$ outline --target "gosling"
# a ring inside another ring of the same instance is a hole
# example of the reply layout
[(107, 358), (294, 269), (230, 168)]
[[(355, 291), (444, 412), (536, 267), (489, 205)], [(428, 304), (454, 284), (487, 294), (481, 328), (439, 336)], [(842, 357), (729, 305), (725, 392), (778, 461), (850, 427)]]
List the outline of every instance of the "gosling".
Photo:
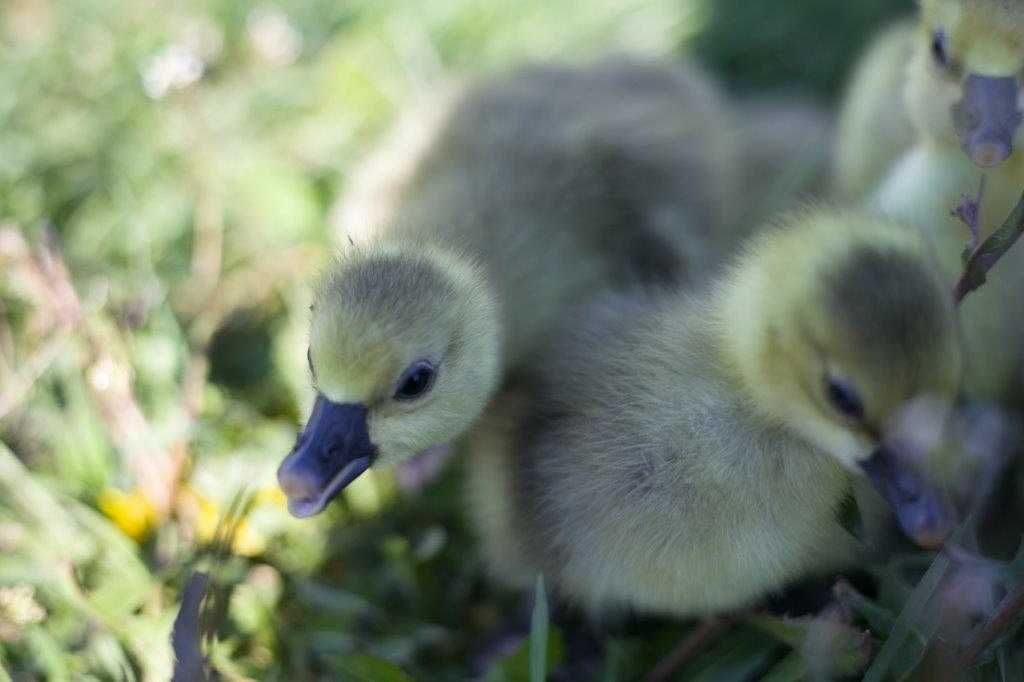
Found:
[(833, 180), (835, 193), (846, 201), (861, 200), (868, 196), (895, 163), (915, 143), (916, 133), (903, 101), (908, 66), (918, 43), (919, 33), (915, 20), (901, 20), (887, 27), (870, 45), (856, 65), (846, 89), (839, 115), (835, 141)]
[(319, 513), (336, 494), (371, 466), (391, 466), (432, 447), (451, 445), (471, 426), (510, 372), (521, 371), (531, 351), (548, 336), (567, 311), (599, 290), (641, 282), (661, 284), (700, 280), (736, 239), (728, 218), (735, 179), (728, 114), (716, 87), (692, 67), (610, 61), (587, 67), (534, 66), (465, 89), (419, 130), (415, 166), (378, 169), (381, 180), (360, 179), (356, 204), (365, 207), (367, 197), (395, 194), (376, 215), (383, 223), (350, 224), (359, 211), (344, 211), (348, 248), (324, 277), (313, 301), (308, 359), (318, 397), (308, 423), (277, 474), (293, 515), (304, 517)]
[(925, 546), (940, 544), (954, 517), (945, 497), (914, 466), (931, 433), (911, 443), (892, 437), (906, 407), (924, 400), (938, 415), (947, 413), (957, 391), (961, 360), (955, 315), (948, 289), (936, 272), (928, 245), (918, 233), (861, 213), (808, 208), (754, 238), (732, 267), (706, 288), (615, 298), (595, 306), (543, 352), (532, 377), (516, 387), (479, 423), (470, 442), (468, 502), (491, 574), (512, 587), (528, 587), (541, 572), (562, 598), (596, 614), (623, 609), (686, 617), (741, 608), (799, 578), (839, 570), (862, 561), (865, 549), (843, 525), (838, 514), (855, 478), (866, 475), (893, 509), (903, 531)]
[[(866, 198), (867, 203), (885, 214), (925, 230), (935, 243), (943, 271), (951, 287), (963, 271), (962, 254), (970, 236), (967, 227), (951, 213), (962, 195), (976, 195), (983, 170), (986, 178), (979, 229), (981, 239), (992, 233), (1010, 213), (1024, 186), (1024, 156), (1019, 151), (1021, 125), (1019, 75), (1024, 67), (1024, 5), (993, 0), (922, 0), (920, 19), (912, 37), (913, 47), (902, 88), (906, 114), (916, 130), (914, 139)], [(970, 399), (1000, 402), (1020, 398), (1021, 350), (1024, 346), (1024, 250), (1014, 247), (991, 272), (987, 284), (966, 298), (961, 307), (966, 349), (965, 392)], [(852, 90), (845, 109), (852, 110), (868, 101), (886, 109), (901, 106), (895, 98), (869, 97), (862, 88)], [(849, 161), (856, 145), (839, 142), (838, 156)], [(900, 71), (900, 62), (873, 61), (874, 69)], [(881, 133), (864, 145), (892, 145)], [(893, 61), (900, 51), (890, 50)]]

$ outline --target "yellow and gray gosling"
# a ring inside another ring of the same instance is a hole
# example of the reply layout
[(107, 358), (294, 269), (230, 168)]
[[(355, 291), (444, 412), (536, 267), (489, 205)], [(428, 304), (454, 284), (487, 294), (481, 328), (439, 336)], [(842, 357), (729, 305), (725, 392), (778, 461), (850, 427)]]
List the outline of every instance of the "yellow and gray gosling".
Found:
[(1020, 78), (1024, 62), (1024, 4), (1013, 0), (920, 0), (920, 13), (916, 22), (900, 21), (882, 31), (854, 70), (841, 111), (837, 155), (839, 187), (847, 194), (860, 197), (883, 177), (885, 171), (905, 152), (919, 142), (957, 146), (979, 167), (996, 167), (1011, 157), (1020, 140)]
[(752, 240), (736, 264), (709, 289), (617, 298), (591, 309), (542, 354), (531, 380), (512, 390), (474, 430), (467, 483), (470, 507), (491, 573), (511, 586), (527, 587), (541, 572), (563, 597), (596, 612), (621, 609), (689, 616), (740, 608), (795, 579), (848, 567), (864, 558), (865, 549), (842, 525), (837, 514), (855, 479), (865, 473), (893, 509), (904, 532), (926, 546), (940, 544), (954, 519), (944, 499), (911, 464), (942, 427), (909, 439), (894, 437), (905, 410), (921, 401), (946, 414), (959, 387), (960, 346), (949, 289), (934, 270), (931, 252), (919, 234), (860, 213), (814, 209), (797, 214)]
[[(855, 97), (889, 108), (903, 106), (916, 131), (915, 138), (867, 198), (868, 203), (890, 217), (921, 227), (933, 239), (947, 280), (952, 285), (963, 270), (961, 255), (969, 238), (968, 228), (950, 213), (963, 194), (975, 195), (983, 171), (987, 177), (979, 227), (983, 239), (1007, 217), (1024, 187), (1024, 155), (1019, 150), (1021, 138), (1020, 79), (1024, 61), (1024, 3), (995, 0), (923, 0), (903, 87), (903, 103), (868, 97), (860, 88), (851, 89), (846, 110), (863, 105)], [(1020, 390), (1021, 350), (1024, 346), (1024, 250), (1014, 248), (993, 268), (986, 285), (966, 298), (961, 308), (966, 347), (965, 392), (970, 398), (1003, 401)], [(840, 162), (849, 161), (852, 145), (839, 141)], [(865, 139), (863, 145), (889, 145), (881, 133), (874, 140)], [(899, 62), (887, 64), (891, 70), (905, 70)], [(884, 71), (885, 66), (880, 60), (875, 68)]]
[(375, 215), (382, 223), (344, 224), (345, 243), (352, 242), (320, 282), (312, 309), (309, 362), (317, 394), (314, 410), (292, 453), (283, 462), (277, 474), (294, 516), (312, 516), (371, 465), (393, 465), (431, 447), (453, 443), (476, 420), (510, 371), (521, 369), (531, 349), (544, 340), (567, 311), (599, 290), (638, 282), (666, 283), (701, 279), (735, 238), (726, 225), (735, 178), (728, 117), (716, 88), (692, 67), (608, 60), (589, 67), (534, 66), (462, 90), (412, 136), (427, 135), (414, 145), (415, 163), (374, 161), (374, 168), (360, 176), (352, 209), (339, 212), (345, 222), (366, 214), (372, 197), (393, 196)]

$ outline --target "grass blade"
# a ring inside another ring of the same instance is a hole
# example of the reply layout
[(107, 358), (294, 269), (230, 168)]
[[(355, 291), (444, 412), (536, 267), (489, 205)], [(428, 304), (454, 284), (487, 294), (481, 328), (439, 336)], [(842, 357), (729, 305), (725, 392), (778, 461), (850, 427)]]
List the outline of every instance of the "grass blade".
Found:
[(531, 626), (529, 650), (530, 656), (530, 682), (544, 682), (546, 678), (547, 658), (547, 649), (549, 622), (549, 616), (547, 600), (543, 577), (539, 574), (536, 583), (534, 602), (531, 620)]
[[(863, 678), (864, 682), (882, 682), (893, 665), (904, 643), (913, 630), (950, 566), (951, 560), (946, 554), (940, 552), (911, 594), (896, 620), (888, 637)], [(964, 530), (970, 524), (968, 520), (947, 543), (954, 545), (958, 542)]]

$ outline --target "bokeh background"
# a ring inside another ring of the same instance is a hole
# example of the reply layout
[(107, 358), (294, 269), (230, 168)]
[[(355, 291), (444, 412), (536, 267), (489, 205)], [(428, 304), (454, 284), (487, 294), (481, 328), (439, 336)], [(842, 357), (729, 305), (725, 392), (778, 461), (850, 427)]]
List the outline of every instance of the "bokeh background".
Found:
[[(853, 61), (875, 28), (912, 9), (910, 0), (786, 0), (573, 0), (298, 0), (273, 5), (226, 0), (5, 0), (0, 5), (0, 669), (0, 680), (168, 679), (171, 671), (170, 628), (189, 574), (214, 565), (219, 597), (203, 613), (211, 665), (225, 679), (461, 680), (474, 647), (515, 609), (516, 599), (487, 587), (460, 512), (458, 464), (447, 467), (435, 481), (424, 469), (362, 477), (325, 515), (298, 522), (287, 515), (272, 472), (293, 441), (311, 398), (304, 351), (310, 284), (332, 252), (328, 215), (351, 170), (404, 108), (454, 75), (485, 72), (530, 59), (579, 59), (615, 51), (672, 58), (693, 52), (738, 95), (780, 91), (834, 103)], [(685, 679), (739, 679), (756, 671), (796, 669), (791, 647), (804, 635), (769, 625), (740, 629), (691, 665)], [(667, 652), (684, 628), (666, 623), (663, 628), (611, 642), (606, 679), (634, 679)], [(513, 644), (488, 679), (523, 679), (525, 648)], [(550, 656), (560, 656), (556, 630)]]

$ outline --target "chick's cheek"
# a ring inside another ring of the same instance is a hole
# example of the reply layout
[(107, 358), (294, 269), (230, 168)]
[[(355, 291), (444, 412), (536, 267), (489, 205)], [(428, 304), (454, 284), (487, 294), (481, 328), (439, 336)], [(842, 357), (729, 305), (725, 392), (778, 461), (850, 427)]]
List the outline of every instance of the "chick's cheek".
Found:
[(371, 409), (368, 414), (367, 419), (367, 431), (370, 440), (377, 448), (378, 458), (386, 461), (388, 457), (388, 445), (384, 436), (385, 429), (381, 428), (382, 422), (386, 422), (386, 419), (382, 419), (375, 409)]
[(912, 119), (918, 127), (930, 135), (945, 139), (956, 140), (956, 133), (953, 123), (953, 107), (961, 99), (962, 93), (961, 79), (952, 75), (950, 71), (937, 67), (927, 55), (928, 63), (922, 65), (919, 61), (911, 64), (905, 92), (905, 104)]
[(874, 447), (867, 436), (830, 424), (821, 429), (813, 440), (826, 452), (836, 459), (847, 469), (852, 472), (859, 472), (863, 461), (870, 457)]
[(397, 410), (390, 409), (384, 410), (369, 420), (368, 431), (371, 439), (377, 449), (380, 466), (393, 466), (409, 459), (422, 450), (434, 444), (431, 434), (431, 427), (435, 420), (431, 419), (431, 412), (417, 405), (415, 410), (406, 405)]

